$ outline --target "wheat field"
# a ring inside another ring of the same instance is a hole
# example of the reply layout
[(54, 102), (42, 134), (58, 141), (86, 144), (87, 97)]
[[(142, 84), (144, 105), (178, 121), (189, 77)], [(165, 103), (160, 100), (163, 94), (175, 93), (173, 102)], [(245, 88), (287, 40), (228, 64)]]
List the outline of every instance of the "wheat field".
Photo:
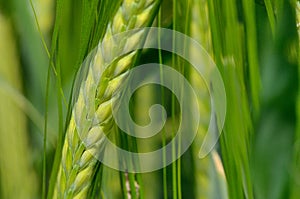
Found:
[(300, 2), (296, 0), (80, 0), (0, 0), (0, 198), (9, 199), (218, 199), (299, 199), (300, 195), (300, 62), (299, 46), (300, 24)]

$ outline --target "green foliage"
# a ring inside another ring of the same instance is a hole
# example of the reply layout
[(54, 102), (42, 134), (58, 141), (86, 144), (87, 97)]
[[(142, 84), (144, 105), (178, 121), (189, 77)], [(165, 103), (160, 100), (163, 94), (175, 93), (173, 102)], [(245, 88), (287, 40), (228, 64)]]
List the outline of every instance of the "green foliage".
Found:
[[(299, 41), (300, 3), (295, 0), (160, 0), (156, 5), (155, 10), (147, 20), (147, 26), (157, 26), (176, 30), (192, 37), (203, 46), (219, 68), (225, 85), (227, 101), (227, 112), (224, 128), (219, 141), (211, 153), (204, 159), (198, 159), (198, 151), (205, 133), (211, 112), (207, 86), (186, 61), (175, 55), (159, 50), (145, 50), (134, 52), (126, 65), (128, 70), (133, 65), (153, 62), (170, 65), (186, 77), (196, 89), (202, 119), (195, 142), (185, 154), (170, 165), (158, 171), (142, 174), (115, 171), (92, 159), (88, 165), (91, 169), (88, 190), (81, 190), (87, 198), (125, 198), (142, 199), (167, 198), (268, 199), (300, 199), (300, 66)], [(79, 74), (83, 62), (94, 61), (93, 57), (86, 58), (90, 53), (107, 35), (107, 28), (117, 12), (124, 14), (130, 7), (125, 7), (119, 10), (125, 0), (0, 0), (0, 22), (3, 15), (11, 27), (7, 33), (7, 26), (0, 23), (0, 125), (0, 198), (53, 198), (56, 189), (67, 192), (67, 187), (81, 170), (75, 165), (66, 165), (89, 149), (82, 145), (78, 136), (73, 113), (82, 85), (75, 85), (76, 74), (85, 78), (88, 74)], [(110, 139), (125, 150), (144, 152), (166, 145), (174, 136), (180, 117), (180, 101), (168, 90), (159, 86), (146, 86), (136, 92), (130, 104), (133, 119), (139, 124), (147, 125), (149, 107), (155, 103), (163, 104), (169, 116), (162, 131), (149, 141), (133, 138), (114, 126), (109, 135)], [(105, 92), (113, 78), (111, 73), (126, 56), (114, 61), (97, 87), (97, 93), (91, 97), (95, 102), (95, 110), (106, 102)], [(42, 25), (43, 5), (55, 5), (47, 17), (49, 21), (48, 28), (44, 30)], [(74, 153), (69, 151), (71, 137), (74, 144), (79, 146)], [(69, 192), (63, 196), (71, 198), (75, 188), (71, 187)], [(14, 184), (19, 188), (21, 192), (12, 192)], [(107, 112), (100, 112), (98, 117), (106, 117)], [(130, 89), (119, 82), (119, 88)], [(70, 181), (56, 186), (66, 178)], [(44, 122), (44, 134), (35, 133), (41, 131)], [(171, 155), (176, 156), (175, 144)], [(176, 47), (174, 37), (171, 44)], [(160, 38), (165, 39), (164, 35), (156, 35)], [(136, 21), (132, 17), (128, 21)], [(104, 53), (112, 53), (107, 49)]]
[[(260, 58), (262, 79), (261, 104), (261, 113), (259, 118), (255, 123), (255, 136), (253, 140), (252, 165), (253, 180), (256, 191), (256, 198), (270, 198), (274, 199), (285, 198), (291, 198), (291, 187), (295, 182), (294, 173), (292, 172), (293, 164), (292, 166), (293, 149), (295, 144), (296, 129), (297, 121), (296, 117), (298, 88), (299, 77), (297, 73), (298, 67), (298, 36), (295, 27), (295, 8), (288, 2), (284, 2), (282, 8), (278, 10), (274, 39), (266, 40), (261, 44), (262, 54)], [(271, 36), (264, 33), (271, 30), (259, 33), (264, 39)], [(262, 23), (266, 23), (266, 20), (261, 17)]]

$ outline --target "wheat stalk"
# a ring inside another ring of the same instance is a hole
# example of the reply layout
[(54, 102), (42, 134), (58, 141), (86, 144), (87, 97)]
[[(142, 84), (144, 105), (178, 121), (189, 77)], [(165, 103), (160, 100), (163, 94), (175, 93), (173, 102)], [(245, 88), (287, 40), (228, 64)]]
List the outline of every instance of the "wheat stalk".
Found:
[[(124, 0), (115, 15), (112, 21), (109, 23), (102, 41), (102, 45), (98, 46), (96, 53), (89, 64), (89, 68), (86, 79), (81, 84), (77, 100), (74, 105), (72, 112), (73, 113), (68, 127), (62, 152), (62, 158), (60, 166), (55, 190), (54, 191), (54, 198), (86, 198), (92, 179), (97, 161), (92, 155), (104, 144), (103, 141), (104, 133), (108, 134), (111, 130), (112, 117), (111, 102), (117, 101), (120, 96), (115, 93), (122, 87), (123, 81), (128, 75), (128, 71), (138, 51), (134, 51), (118, 60), (115, 64), (107, 65), (114, 60), (114, 56), (118, 53), (116, 49), (122, 49), (134, 46), (139, 45), (142, 38), (146, 33), (142, 30), (138, 31), (129, 38), (124, 38), (119, 41), (114, 43), (111, 39), (112, 36), (130, 29), (139, 28), (144, 27), (152, 21), (151, 17), (157, 9), (160, 0)], [(94, 115), (96, 115), (97, 121), (93, 120)], [(103, 69), (108, 65), (104, 73)], [(79, 138), (78, 131), (81, 133)], [(81, 142), (84, 141), (85, 145)]]

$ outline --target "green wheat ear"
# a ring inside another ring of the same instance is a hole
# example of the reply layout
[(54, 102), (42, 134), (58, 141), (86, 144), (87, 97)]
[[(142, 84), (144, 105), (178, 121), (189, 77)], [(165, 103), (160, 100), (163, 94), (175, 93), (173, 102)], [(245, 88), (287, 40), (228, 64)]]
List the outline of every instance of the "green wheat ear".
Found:
[[(130, 46), (140, 45), (140, 41), (147, 34), (142, 30), (137, 32), (127, 38), (123, 38), (117, 43), (112, 42), (111, 37), (114, 35), (131, 29), (144, 27), (152, 22), (154, 16), (157, 11), (160, 0), (124, 0), (113, 18), (109, 23), (102, 41), (103, 45), (99, 45), (91, 62), (87, 63), (89, 66), (86, 79), (81, 83), (78, 96), (72, 111), (72, 116), (67, 130), (62, 153), (62, 157), (53, 198), (86, 198), (95, 172), (95, 167), (97, 160), (92, 156), (103, 143), (104, 134), (111, 133), (112, 116), (111, 103), (119, 99), (118, 91), (122, 88), (122, 84), (128, 75), (128, 71), (134, 60), (137, 51), (134, 51), (118, 60), (115, 64), (109, 64), (114, 60), (114, 56), (118, 53), (116, 49), (124, 49)], [(91, 121), (95, 114), (98, 121)], [(107, 69), (103, 72), (106, 65)]]

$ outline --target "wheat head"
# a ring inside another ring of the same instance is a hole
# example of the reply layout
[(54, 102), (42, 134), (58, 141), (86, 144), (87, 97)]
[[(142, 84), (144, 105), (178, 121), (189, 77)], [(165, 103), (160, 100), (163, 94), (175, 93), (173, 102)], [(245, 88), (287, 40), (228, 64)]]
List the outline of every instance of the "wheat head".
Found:
[[(118, 60), (113, 64), (109, 64), (113, 61), (118, 49), (127, 48), (130, 46), (139, 45), (142, 38), (146, 33), (141, 30), (130, 36), (130, 38), (124, 38), (117, 42), (113, 42), (110, 38), (114, 35), (131, 29), (144, 27), (151, 22), (152, 18), (158, 7), (159, 0), (124, 0), (113, 18), (109, 23), (102, 41), (102, 45), (98, 45), (96, 52), (90, 62), (86, 62), (89, 64), (87, 75), (85, 79), (80, 86), (78, 97), (72, 110), (72, 114), (66, 134), (62, 154), (61, 164), (60, 165), (56, 185), (53, 196), (55, 198), (86, 198), (92, 179), (94, 173), (97, 160), (93, 155), (103, 144), (104, 133), (109, 133), (112, 128), (112, 115), (111, 102), (117, 101), (120, 97), (116, 93), (121, 89), (124, 81), (128, 76), (129, 70), (138, 51), (134, 51)], [(96, 114), (96, 120), (92, 119)], [(107, 66), (105, 72), (102, 70)]]

